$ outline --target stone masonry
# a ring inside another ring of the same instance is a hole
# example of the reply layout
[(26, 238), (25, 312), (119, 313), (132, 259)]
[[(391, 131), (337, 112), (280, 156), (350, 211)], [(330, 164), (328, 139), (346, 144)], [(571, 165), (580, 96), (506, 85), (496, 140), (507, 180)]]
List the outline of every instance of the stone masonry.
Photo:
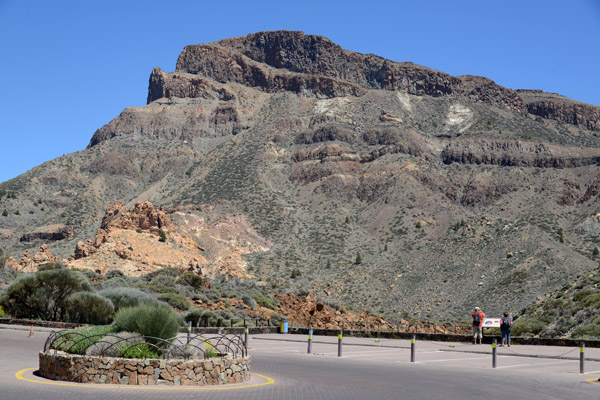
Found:
[(250, 356), (234, 358), (229, 357), (197, 360), (132, 359), (87, 356), (70, 354), (58, 351), (39, 352), (39, 371), (42, 376), (49, 379), (86, 383), (142, 385), (169, 385), (196, 386), (241, 383), (250, 380)]

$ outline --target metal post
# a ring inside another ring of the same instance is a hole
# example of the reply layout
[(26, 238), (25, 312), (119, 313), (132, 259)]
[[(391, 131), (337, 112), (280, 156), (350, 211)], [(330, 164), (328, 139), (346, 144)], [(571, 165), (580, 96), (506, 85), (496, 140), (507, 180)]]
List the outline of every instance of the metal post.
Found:
[(192, 320), (188, 321), (187, 326), (187, 343), (191, 342), (190, 341), (191, 329), (192, 321), (190, 321)]
[(580, 345), (580, 373), (583, 374), (584, 374), (584, 349), (585, 345), (584, 342), (581, 342)]
[(411, 362), (415, 362), (415, 341), (416, 335), (413, 334), (411, 340)]
[(247, 349), (249, 347), (249, 343), (248, 340), (249, 340), (248, 335), (248, 328), (246, 327), (244, 327), (244, 342)]
[(308, 345), (307, 354), (311, 354), (312, 352), (312, 341), (313, 329), (311, 328), (309, 328), (308, 333)]
[(493, 339), (492, 350), (492, 367), (495, 368), (496, 368), (497, 364), (496, 355), (497, 343), (497, 339), (495, 338)]
[(340, 329), (340, 331), (338, 335), (338, 357), (342, 357), (342, 341), (343, 333)]

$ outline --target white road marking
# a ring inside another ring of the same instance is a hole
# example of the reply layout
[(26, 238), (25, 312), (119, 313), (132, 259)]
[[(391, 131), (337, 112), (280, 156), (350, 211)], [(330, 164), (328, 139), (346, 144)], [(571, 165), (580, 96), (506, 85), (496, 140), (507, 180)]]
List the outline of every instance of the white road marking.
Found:
[(421, 363), (426, 363), (441, 362), (454, 361), (473, 360), (480, 360), (489, 358), (487, 357), (471, 357), (469, 358), (462, 358), (444, 359), (430, 360), (418, 361)]
[(512, 368), (526, 366), (545, 366), (555, 364), (574, 363), (578, 361), (574, 360), (570, 360), (568, 361), (547, 362), (532, 363), (503, 366), (497, 367), (497, 369)]

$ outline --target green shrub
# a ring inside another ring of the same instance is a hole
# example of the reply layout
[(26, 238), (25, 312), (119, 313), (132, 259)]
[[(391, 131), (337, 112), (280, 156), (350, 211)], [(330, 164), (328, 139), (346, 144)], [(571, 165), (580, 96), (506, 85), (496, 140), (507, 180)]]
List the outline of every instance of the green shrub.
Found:
[(100, 295), (112, 301), (115, 311), (117, 311), (122, 308), (129, 307), (133, 307), (143, 303), (148, 304), (157, 304), (158, 302), (157, 298), (152, 295), (135, 288), (127, 287), (117, 287), (113, 288), (105, 289), (99, 292)]
[(176, 281), (176, 283), (183, 285), (189, 286), (193, 288), (202, 288), (204, 284), (204, 279), (193, 272), (191, 271), (186, 271), (184, 274), (179, 277)]
[(175, 277), (176, 278), (181, 274), (180, 271), (175, 268), (169, 267), (164, 267), (166, 268), (161, 268), (154, 271), (145, 275), (144, 277), (147, 281), (151, 281), (155, 279), (156, 277), (163, 276)]
[[(167, 307), (156, 306), (147, 304), (141, 304), (135, 307), (121, 308), (116, 314), (114, 319), (115, 323), (121, 330), (138, 333), (144, 336), (163, 339), (171, 339), (176, 335), (180, 321), (176, 312)], [(158, 345), (161, 341), (159, 340), (147, 339), (150, 343)]]
[(86, 355), (97, 356), (117, 357), (121, 354), (123, 354), (125, 350), (131, 346), (145, 343), (143, 337), (136, 333), (126, 332), (117, 332), (119, 333), (110, 334), (103, 337), (86, 349)]
[(187, 310), (191, 307), (191, 303), (188, 300), (183, 294), (177, 293), (165, 293), (158, 296), (158, 299), (166, 302), (170, 305), (180, 310)]
[(244, 294), (241, 299), (245, 305), (253, 309), (256, 307), (257, 303), (253, 298), (246, 294)]
[(576, 339), (596, 339), (600, 338), (600, 318), (596, 318), (596, 319), (585, 325), (579, 325), (571, 332), (570, 337)]
[(166, 237), (166, 232), (162, 230), (160, 230), (159, 233), (159, 241), (162, 242), (166, 242), (167, 236)]
[(109, 325), (105, 326), (83, 327), (65, 331), (62, 331), (58, 333), (52, 345), (52, 348), (71, 353), (83, 355), (89, 347), (100, 340), (108, 334), (114, 333), (118, 331), (117, 327), (113, 325)]
[(586, 289), (584, 290), (578, 291), (573, 294), (573, 297), (574, 301), (580, 302), (580, 301), (584, 300), (592, 295), (593, 291), (590, 289)]
[[(220, 315), (213, 311), (209, 310), (204, 310), (195, 308), (191, 308), (185, 316), (184, 319), (193, 321), (193, 324), (197, 324), (201, 326), (218, 326), (218, 321), (219, 319), (223, 320), (223, 314)], [(230, 317), (233, 317), (232, 313)]]
[(123, 272), (121, 270), (115, 269), (111, 269), (105, 274), (106, 279), (110, 279), (118, 277), (123, 277), (125, 276)]
[(145, 286), (145, 288), (152, 291), (156, 293), (179, 293), (180, 291), (178, 288), (156, 282), (151, 282)]
[(522, 336), (535, 335), (539, 334), (546, 325), (544, 322), (536, 318), (520, 318), (519, 320), (514, 322), (512, 327), (511, 334), (514, 336)]
[(131, 358), (156, 359), (161, 357), (157, 348), (144, 343), (125, 348), (121, 351), (118, 356), (124, 358)]
[(68, 300), (69, 304), (69, 321), (77, 323), (87, 323), (97, 325), (102, 325), (110, 322), (114, 313), (114, 307), (111, 300), (96, 293), (88, 292), (78, 292), (71, 295)]
[(259, 294), (252, 294), (251, 296), (256, 302), (260, 306), (275, 310), (277, 309), (277, 305), (275, 300), (267, 296)]
[(5, 317), (5, 313), (2, 306), (0, 304), (0, 318), (1, 318)]

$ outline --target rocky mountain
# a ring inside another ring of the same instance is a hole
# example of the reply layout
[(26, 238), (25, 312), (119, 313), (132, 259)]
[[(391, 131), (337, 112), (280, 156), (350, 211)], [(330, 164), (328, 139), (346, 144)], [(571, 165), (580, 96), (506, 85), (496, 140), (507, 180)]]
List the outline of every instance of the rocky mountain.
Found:
[[(600, 138), (600, 108), (537, 90), (510, 90), (482, 77), (450, 75), (411, 63), (347, 51), (323, 37), (277, 30), (183, 48), (173, 73), (155, 68), (150, 75), (147, 106), (129, 108), (93, 134), (87, 149), (52, 160), (0, 186), (0, 245), (18, 260), (25, 251), (35, 252), (43, 243), (56, 255), (102, 271), (120, 267), (132, 273), (168, 265), (171, 260), (160, 260), (158, 234), (126, 220), (112, 225), (102, 219), (110, 205), (134, 209), (148, 200), (170, 219), (175, 240), (165, 242), (181, 251), (176, 265), (210, 274), (224, 273), (255, 277), (277, 287), (312, 292), (321, 299), (382, 313), (443, 319), (463, 318), (475, 304), (491, 315), (523, 308), (541, 296), (598, 267), (593, 253), (600, 240)], [(110, 234), (94, 244), (107, 223)]]

